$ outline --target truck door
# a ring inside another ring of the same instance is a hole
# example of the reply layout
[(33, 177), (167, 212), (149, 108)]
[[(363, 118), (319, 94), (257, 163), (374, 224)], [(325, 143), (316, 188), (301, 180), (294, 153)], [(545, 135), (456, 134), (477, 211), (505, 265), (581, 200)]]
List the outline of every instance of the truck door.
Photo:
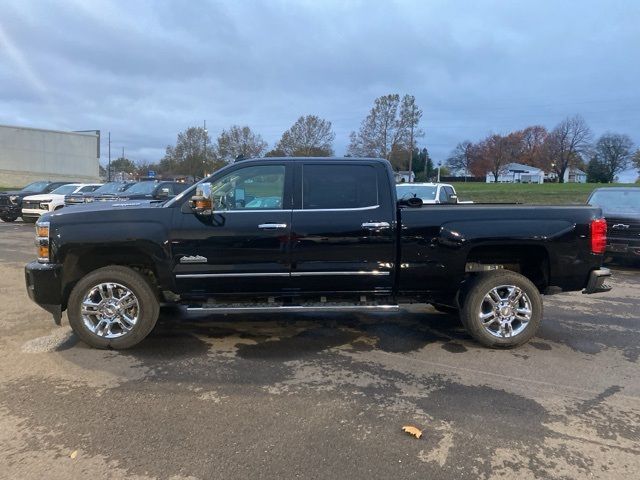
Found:
[(263, 164), (237, 165), (212, 182), (213, 214), (209, 217), (201, 218), (188, 208), (181, 208), (179, 227), (171, 236), (175, 279), (181, 293), (193, 295), (279, 293), (289, 286), (290, 266), (291, 198), (291, 169), (286, 162), (267, 161)]
[(303, 292), (388, 292), (392, 290), (394, 278), (395, 246), (394, 202), (388, 173), (381, 162), (325, 161), (301, 163), (296, 164), (295, 206), (292, 216), (291, 286)]

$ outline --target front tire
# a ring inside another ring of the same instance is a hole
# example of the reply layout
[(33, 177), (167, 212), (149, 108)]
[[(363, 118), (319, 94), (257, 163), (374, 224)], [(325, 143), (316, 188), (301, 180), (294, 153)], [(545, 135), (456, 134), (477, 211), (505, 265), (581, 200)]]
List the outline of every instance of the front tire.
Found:
[(108, 266), (89, 273), (76, 284), (69, 297), (67, 313), (72, 330), (86, 343), (95, 348), (126, 349), (138, 344), (153, 330), (159, 314), (160, 306), (153, 288), (148, 279), (134, 270), (121, 266)]
[(28, 223), (34, 224), (35, 223), (38, 221), (39, 217), (23, 217), (23, 222)]
[(0, 219), (5, 222), (10, 223), (15, 221), (19, 217), (15, 216), (11, 216), (3, 215), (4, 216), (0, 216)]
[(480, 274), (471, 281), (465, 296), (460, 315), (462, 323), (470, 334), (480, 343), (485, 346), (495, 348), (509, 348), (524, 344), (534, 336), (540, 325), (543, 314), (543, 302), (539, 291), (531, 281), (522, 275), (508, 270), (502, 270)]

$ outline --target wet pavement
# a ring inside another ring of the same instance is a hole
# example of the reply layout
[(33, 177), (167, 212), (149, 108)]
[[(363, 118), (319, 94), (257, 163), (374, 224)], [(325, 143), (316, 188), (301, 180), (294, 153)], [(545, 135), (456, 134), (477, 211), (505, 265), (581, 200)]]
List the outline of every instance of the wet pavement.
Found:
[[(589, 296), (576, 293), (545, 298), (545, 319), (536, 338), (521, 348), (507, 351), (483, 349), (469, 338), (457, 320), (426, 307), (412, 307), (396, 314), (264, 315), (193, 315), (176, 308), (163, 311), (158, 326), (146, 341), (130, 351), (101, 351), (88, 348), (73, 335), (65, 321), (60, 328), (25, 296), (22, 266), (34, 256), (33, 225), (0, 224), (0, 478), (332, 478), (634, 478), (640, 470), (640, 270), (616, 266), (613, 292)], [(424, 430), (419, 441), (400, 430), (409, 423)]]

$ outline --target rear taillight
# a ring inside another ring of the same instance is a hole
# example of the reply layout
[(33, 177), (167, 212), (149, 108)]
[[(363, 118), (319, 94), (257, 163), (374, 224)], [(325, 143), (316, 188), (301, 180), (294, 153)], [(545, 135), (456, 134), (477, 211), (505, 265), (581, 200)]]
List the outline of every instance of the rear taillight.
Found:
[(591, 249), (592, 253), (597, 254), (602, 254), (605, 252), (607, 237), (606, 239), (607, 227), (606, 220), (603, 218), (592, 220), (590, 225), (591, 241)]

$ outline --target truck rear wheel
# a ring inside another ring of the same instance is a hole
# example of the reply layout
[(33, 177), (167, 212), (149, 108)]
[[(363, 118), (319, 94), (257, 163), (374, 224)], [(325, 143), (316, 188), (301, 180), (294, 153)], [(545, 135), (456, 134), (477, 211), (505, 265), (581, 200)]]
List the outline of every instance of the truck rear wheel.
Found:
[(108, 266), (89, 273), (76, 284), (69, 297), (67, 314), (73, 331), (86, 343), (93, 347), (123, 349), (131, 347), (139, 343), (154, 329), (159, 313), (159, 303), (149, 280), (134, 270), (121, 266)]
[(0, 215), (0, 219), (5, 222), (14, 222), (19, 217), (15, 216), (7, 215), (2, 215), (1, 217)]
[(541, 296), (538, 290), (531, 281), (522, 275), (508, 270), (502, 270), (480, 274), (471, 282), (466, 293), (460, 315), (462, 323), (470, 334), (480, 343), (486, 346), (496, 348), (506, 348), (513, 347), (523, 344), (533, 337), (540, 325), (543, 314), (543, 305)]

